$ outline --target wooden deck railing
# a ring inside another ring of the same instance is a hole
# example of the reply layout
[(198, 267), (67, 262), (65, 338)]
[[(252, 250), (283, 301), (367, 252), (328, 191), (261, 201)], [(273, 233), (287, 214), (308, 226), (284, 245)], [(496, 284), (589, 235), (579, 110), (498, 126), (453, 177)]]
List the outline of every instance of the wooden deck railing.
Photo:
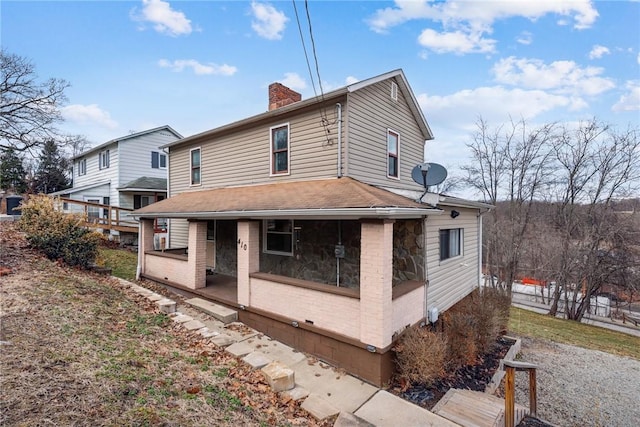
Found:
[[(72, 212), (83, 213), (85, 220), (85, 226), (92, 228), (97, 228), (107, 230), (112, 230), (138, 233), (138, 222), (131, 218), (125, 217), (125, 214), (134, 210), (132, 209), (122, 208), (98, 203), (81, 201), (65, 198), (59, 198), (60, 202), (73, 206), (80, 206), (76, 209), (65, 209)], [(92, 215), (95, 211), (90, 211), (91, 208), (97, 210), (97, 216)]]
[(536, 378), (536, 373), (537, 365), (524, 362), (503, 360), (503, 368), (506, 372), (505, 381), (505, 427), (514, 427), (515, 389), (515, 371), (528, 371), (529, 375), (529, 412), (532, 417), (537, 417), (537, 401)]

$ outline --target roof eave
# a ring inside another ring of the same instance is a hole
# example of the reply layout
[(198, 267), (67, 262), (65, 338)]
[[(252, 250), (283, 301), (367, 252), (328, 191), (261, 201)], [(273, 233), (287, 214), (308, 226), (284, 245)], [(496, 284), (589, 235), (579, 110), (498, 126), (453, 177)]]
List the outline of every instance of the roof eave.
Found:
[(332, 219), (358, 219), (362, 218), (381, 219), (410, 219), (419, 218), (430, 215), (440, 215), (443, 210), (432, 208), (402, 208), (338, 208), (316, 209), (270, 210), (234, 211), (210, 212), (178, 212), (133, 213), (129, 215), (137, 219), (152, 218), (210, 219), (252, 218), (257, 219), (309, 219), (313, 218)]

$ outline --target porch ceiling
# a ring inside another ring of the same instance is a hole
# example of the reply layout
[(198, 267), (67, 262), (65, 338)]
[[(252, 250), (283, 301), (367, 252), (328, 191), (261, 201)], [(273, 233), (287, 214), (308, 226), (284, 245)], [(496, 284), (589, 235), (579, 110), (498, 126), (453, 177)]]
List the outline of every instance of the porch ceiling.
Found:
[(163, 217), (172, 218), (240, 218), (244, 217), (263, 218), (329, 217), (342, 218), (416, 218), (428, 215), (438, 214), (442, 211), (430, 205), (418, 203), (410, 199), (347, 177), (321, 180), (288, 182), (260, 185), (222, 188), (181, 193), (166, 200), (149, 205), (134, 212), (134, 217), (145, 218)]

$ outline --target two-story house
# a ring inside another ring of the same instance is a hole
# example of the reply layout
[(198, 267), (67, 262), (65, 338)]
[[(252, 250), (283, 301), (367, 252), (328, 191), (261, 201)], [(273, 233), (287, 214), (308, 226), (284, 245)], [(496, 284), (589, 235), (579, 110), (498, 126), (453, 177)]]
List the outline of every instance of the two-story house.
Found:
[[(430, 193), (412, 179), (412, 169), (423, 162), (425, 142), (434, 138), (402, 70), (396, 70), (307, 100), (277, 82), (269, 87), (269, 111), (168, 144), (169, 198), (133, 212), (141, 221), (138, 275), (176, 287), (237, 308), (240, 321), (377, 385), (388, 380), (393, 370), (392, 347), (399, 334), (408, 327), (431, 320), (473, 290), (480, 282), (481, 218), (488, 205)], [(153, 250), (153, 219), (170, 218), (168, 250)]]
[[(129, 209), (137, 209), (166, 198), (167, 190), (167, 154), (159, 147), (178, 140), (183, 137), (169, 126), (163, 126), (128, 135), (108, 141), (73, 157), (73, 187), (50, 195), (59, 196), (88, 203), (84, 205), (66, 203), (66, 211), (79, 212), (86, 208), (89, 219), (102, 219), (111, 214), (111, 210), (98, 205)], [(113, 229), (109, 231), (112, 236), (120, 238), (121, 231)]]

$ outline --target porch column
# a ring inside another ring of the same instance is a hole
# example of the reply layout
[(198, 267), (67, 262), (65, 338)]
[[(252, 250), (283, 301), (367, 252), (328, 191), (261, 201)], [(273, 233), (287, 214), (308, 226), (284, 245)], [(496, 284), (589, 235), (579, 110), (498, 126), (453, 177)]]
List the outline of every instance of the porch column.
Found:
[(138, 266), (137, 277), (139, 280), (140, 274), (146, 273), (145, 262), (145, 253), (154, 249), (154, 219), (140, 219), (138, 242)]
[(392, 305), (393, 245), (393, 220), (379, 220), (375, 221), (362, 221), (361, 226), (360, 292), (360, 341), (378, 348), (384, 348), (392, 343), (392, 318), (393, 314)]
[(238, 304), (249, 306), (251, 302), (250, 295), (250, 282), (249, 273), (259, 272), (259, 256), (260, 252), (259, 243), (259, 221), (238, 221), (237, 228), (237, 234), (238, 238), (237, 243), (237, 292)]
[(190, 221), (188, 231), (188, 247), (187, 286), (193, 289), (204, 288), (206, 285), (206, 243), (207, 221)]

